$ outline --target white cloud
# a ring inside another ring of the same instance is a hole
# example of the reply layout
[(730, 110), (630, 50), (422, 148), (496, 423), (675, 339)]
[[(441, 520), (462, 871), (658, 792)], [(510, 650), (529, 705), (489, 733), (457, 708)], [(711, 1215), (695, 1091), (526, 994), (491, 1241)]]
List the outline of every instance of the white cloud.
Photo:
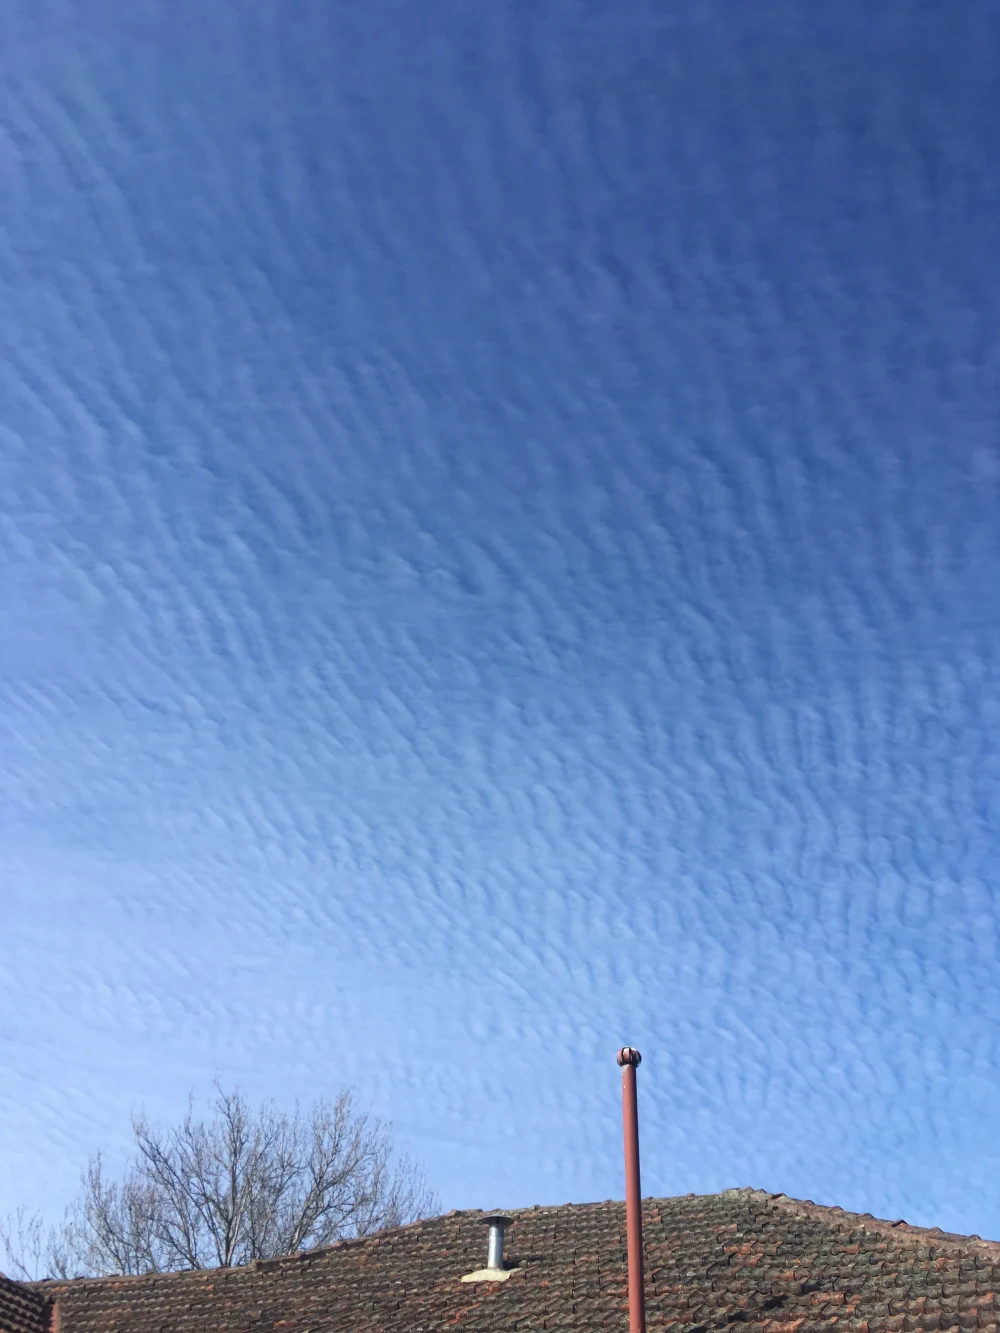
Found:
[(732, 23), (714, 3), (665, 20), (661, 6), (510, 9), (386, 4), (368, 8), (193, 6), (53, 6), (49, 23), (17, 10), (2, 63), (12, 91), (1, 133), (12, 185), (0, 232), (2, 650), (0, 654), (0, 1199), (58, 1208), (90, 1149), (122, 1146), (133, 1104), (170, 1116), (217, 1072), (262, 1096), (307, 1098), (352, 1080), (431, 1169), (447, 1205), (511, 1205), (620, 1194), (616, 1045), (640, 1045), (644, 1185), (657, 1193), (751, 1184), (960, 1230), (1000, 1235), (994, 1193), (997, 758), (996, 478), (987, 466), (997, 283), (988, 217), (986, 0), (956, 21), (935, 5), (917, 30), (897, 3), (872, 28), (853, 2), (828, 12), (767, 3)]

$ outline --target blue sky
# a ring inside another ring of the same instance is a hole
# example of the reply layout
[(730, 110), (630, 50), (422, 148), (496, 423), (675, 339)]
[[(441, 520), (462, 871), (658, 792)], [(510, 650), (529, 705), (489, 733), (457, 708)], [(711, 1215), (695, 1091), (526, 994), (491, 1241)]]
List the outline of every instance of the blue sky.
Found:
[(0, 1206), (62, 1207), (90, 1150), (125, 1151), (133, 1106), (170, 1119), (217, 1074), (256, 1096), (307, 1100), (350, 1082), (426, 1166), (446, 1209), (622, 1196), (618, 1044), (639, 1045), (644, 1191), (666, 1195), (748, 1184), (930, 1225), (1000, 1237), (998, 1114), (1000, 723), (1000, 260), (1000, 11), (992, 0), (914, 0), (457, 3), (13, 0), (0, 18), (0, 897)]

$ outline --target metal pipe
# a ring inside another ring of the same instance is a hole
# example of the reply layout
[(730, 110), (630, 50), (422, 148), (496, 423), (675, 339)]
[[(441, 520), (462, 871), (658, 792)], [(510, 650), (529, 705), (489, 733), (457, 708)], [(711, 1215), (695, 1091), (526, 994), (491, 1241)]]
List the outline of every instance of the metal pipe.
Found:
[(489, 1223), (487, 1269), (491, 1270), (504, 1269), (503, 1257), (505, 1228), (509, 1219), (498, 1214), (485, 1219)]
[(618, 1052), (617, 1061), (622, 1070), (623, 1113), (628, 1271), (629, 1317), (630, 1333), (646, 1333), (644, 1288), (641, 1200), (636, 1075), (636, 1068), (641, 1061), (641, 1054), (634, 1048), (624, 1047)]

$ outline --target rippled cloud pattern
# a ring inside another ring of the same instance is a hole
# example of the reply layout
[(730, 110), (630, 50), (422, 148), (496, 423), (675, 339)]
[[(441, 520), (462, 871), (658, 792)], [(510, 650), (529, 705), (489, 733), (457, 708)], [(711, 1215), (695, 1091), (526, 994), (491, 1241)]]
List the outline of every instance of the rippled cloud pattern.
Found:
[(171, 1118), (217, 1074), (256, 1096), (309, 1099), (349, 1081), (427, 1167), (447, 1208), (621, 1197), (617, 1045), (639, 1045), (644, 1190), (665, 1195), (747, 1184), (950, 1229), (1000, 1236), (998, 1101), (1000, 589), (1000, 11), (993, 0), (800, 2), (345, 0), (7, 0), (0, 26), (0, 1204), (60, 1208), (90, 1150), (124, 1151), (132, 1106)]

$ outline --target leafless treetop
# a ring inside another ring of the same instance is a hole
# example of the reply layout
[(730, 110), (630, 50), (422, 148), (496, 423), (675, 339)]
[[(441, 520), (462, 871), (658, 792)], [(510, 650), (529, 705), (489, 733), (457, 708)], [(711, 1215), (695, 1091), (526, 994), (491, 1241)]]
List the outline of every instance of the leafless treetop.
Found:
[(60, 1227), (45, 1231), (39, 1216), (16, 1212), (0, 1230), (0, 1245), (6, 1249), (8, 1272), (21, 1277), (123, 1274), (236, 1265), (328, 1244), (342, 1237), (362, 1235), (428, 1215), (438, 1204), (420, 1169), (394, 1152), (389, 1128), (381, 1120), (356, 1111), (350, 1091), (314, 1104), (307, 1113), (282, 1113), (273, 1104), (252, 1107), (240, 1092), (218, 1087), (211, 1118), (197, 1119), (191, 1104), (182, 1125), (164, 1130), (140, 1114), (132, 1120), (136, 1148), (121, 1179), (107, 1179), (100, 1153), (91, 1159), (81, 1181), (81, 1190)]

